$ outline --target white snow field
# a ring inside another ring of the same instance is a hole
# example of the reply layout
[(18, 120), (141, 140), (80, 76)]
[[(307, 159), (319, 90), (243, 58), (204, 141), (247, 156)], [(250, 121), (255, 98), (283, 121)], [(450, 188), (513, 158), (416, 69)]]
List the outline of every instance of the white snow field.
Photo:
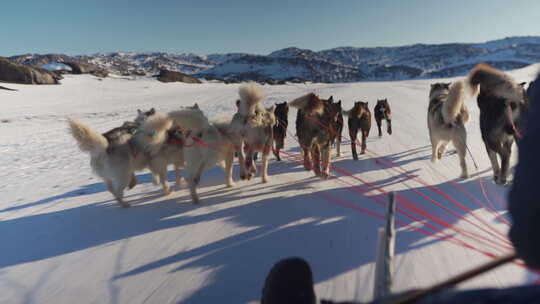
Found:
[[(37, 86), (1, 84), (19, 91), (0, 90), (0, 237), (0, 303), (258, 303), (265, 277), (273, 264), (283, 257), (301, 256), (312, 265), (318, 298), (367, 301), (372, 298), (376, 238), (388, 191), (396, 191), (399, 197), (394, 292), (428, 286), (510, 251), (511, 247), (506, 236), (509, 218), (505, 205), (508, 188), (494, 185), (488, 159), (480, 136), (477, 107), (473, 98), (466, 101), (473, 114), (468, 128), (468, 146), (480, 168), (476, 169), (467, 155), (471, 178), (461, 181), (457, 155), (449, 153), (436, 165), (429, 162), (431, 151), (426, 122), (429, 84), (450, 79), (334, 84), (300, 84), (263, 87), (267, 97), (265, 105), (291, 100), (308, 92), (343, 100), (345, 110), (358, 100), (369, 101), (371, 110), (379, 98), (387, 97), (392, 107), (394, 135), (378, 138), (374, 120), (368, 143), (369, 152), (357, 161), (352, 161), (347, 127), (344, 131), (343, 155), (337, 159), (333, 150), (333, 178), (323, 181), (303, 169), (294, 135), (295, 109), (290, 109), (285, 161), (269, 163), (270, 183), (262, 184), (259, 177), (250, 181), (238, 181), (235, 188), (224, 188), (224, 172), (218, 167), (204, 173), (199, 189), (201, 204), (193, 206), (185, 186), (164, 197), (159, 186), (153, 186), (148, 172), (138, 172), (139, 185), (125, 194), (132, 207), (121, 209), (90, 168), (88, 155), (81, 152), (67, 130), (66, 117), (71, 117), (103, 132), (134, 118), (138, 108), (146, 110), (152, 107), (164, 112), (197, 102), (211, 119), (230, 118), (235, 111), (238, 85), (161, 83), (151, 78), (133, 79), (67, 75), (60, 86)], [(535, 282), (539, 276), (515, 262), (462, 284), (458, 288), (503, 287)], [(536, 75), (539, 65), (510, 72), (517, 81), (530, 81)], [(238, 180), (238, 168), (235, 164), (235, 179)]]

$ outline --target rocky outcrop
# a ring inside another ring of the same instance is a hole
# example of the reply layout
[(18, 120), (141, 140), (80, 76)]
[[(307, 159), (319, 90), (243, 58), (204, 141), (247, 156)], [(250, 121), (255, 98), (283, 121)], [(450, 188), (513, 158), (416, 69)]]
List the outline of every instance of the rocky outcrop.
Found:
[(194, 83), (200, 83), (202, 82), (198, 79), (193, 77), (179, 72), (162, 69), (157, 77), (158, 80), (162, 82), (175, 82)]
[(90, 74), (94, 75), (98, 77), (107, 77), (108, 75), (108, 71), (99, 67), (94, 65), (70, 61), (72, 62), (62, 62), (70, 67), (71, 67), (73, 75), (74, 74)]
[(35, 68), (16, 63), (13, 62), (5, 58), (0, 58), (0, 81), (5, 82), (25, 84), (59, 84), (59, 79), (62, 79), (53, 73), (43, 69)]

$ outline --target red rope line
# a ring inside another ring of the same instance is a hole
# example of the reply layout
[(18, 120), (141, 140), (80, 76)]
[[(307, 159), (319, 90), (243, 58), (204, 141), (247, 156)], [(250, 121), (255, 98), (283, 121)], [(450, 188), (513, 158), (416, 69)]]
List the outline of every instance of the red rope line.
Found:
[[(482, 219), (480, 218), (468, 208), (445, 192), (434, 186), (429, 184), (418, 178), (407, 173), (408, 172), (402, 172), (404, 174), (420, 183), (432, 191), (438, 194), (449, 201), (453, 203), (461, 209), (470, 214), (477, 220), (495, 233), (500, 236), (494, 236), (503, 240), (507, 243), (509, 243), (505, 235), (501, 233)], [(326, 126), (317, 120), (309, 116), (306, 116), (307, 118), (316, 123), (320, 126), (324, 128), (329, 132), (333, 132), (335, 136), (342, 136), (336, 133), (333, 129)], [(455, 215), (460, 218), (472, 224), (468, 219), (459, 215)], [(422, 196), (418, 191), (418, 190), (408, 187), (412, 190), (416, 192)], [(486, 230), (474, 224), (473, 225), (481, 229), (486, 232)], [(354, 145), (359, 145), (355, 140)], [(435, 202), (433, 199), (429, 198), (430, 201)], [(392, 164), (395, 168), (396, 165)], [(491, 235), (494, 234), (487, 232)], [(378, 162), (375, 160), (376, 164)], [(442, 207), (439, 203), (438, 205)]]
[[(429, 215), (429, 213), (423, 213), (420, 208), (415, 207), (415, 205), (409, 202), (408, 207), (417, 213), (420, 214), (444, 227), (450, 228), (451, 229), (458, 233), (467, 234), (472, 238), (476, 237), (477, 238), (483, 239), (489, 242), (496, 244), (501, 247), (510, 249), (512, 248), (498, 243), (493, 242), (493, 240), (487, 238), (481, 235), (470, 232), (467, 232), (461, 229), (454, 227), (450, 224), (435, 218)], [(366, 185), (372, 189), (375, 189), (384, 194), (388, 194), (386, 191), (367, 182), (340, 168), (333, 166), (330, 163), (330, 168), (341, 173), (359, 181), (363, 184)], [(402, 196), (398, 196), (398, 200), (403, 200)], [(298, 141), (293, 135), (292, 138)], [(508, 242), (504, 238), (503, 241)], [(384, 205), (384, 202), (381, 203)]]

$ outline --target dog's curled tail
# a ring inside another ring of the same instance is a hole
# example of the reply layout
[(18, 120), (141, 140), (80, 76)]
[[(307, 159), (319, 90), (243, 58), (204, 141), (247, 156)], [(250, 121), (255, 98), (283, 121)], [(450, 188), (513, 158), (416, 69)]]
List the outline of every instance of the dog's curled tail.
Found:
[(253, 114), (254, 110), (260, 102), (265, 97), (263, 92), (261, 88), (257, 83), (253, 82), (248, 82), (240, 87), (239, 90), (240, 102), (239, 106), (240, 114)]
[(68, 118), (70, 132), (77, 142), (81, 151), (89, 153), (93, 156), (96, 156), (106, 152), (107, 148), (109, 144), (106, 138), (101, 134), (75, 120)]
[(471, 88), (471, 92), (473, 95), (477, 92), (483, 93), (507, 99), (509, 100), (521, 102), (523, 99), (523, 90), (512, 78), (503, 72), (484, 63), (480, 63), (469, 73), (468, 82)]
[(306, 109), (307, 108), (309, 103), (312, 99), (316, 97), (317, 96), (313, 93), (309, 93), (305, 95), (295, 99), (295, 100), (288, 102), (289, 106), (302, 110)]
[(469, 115), (467, 107), (464, 103), (465, 93), (465, 85), (463, 81), (456, 81), (451, 85), (447, 100), (443, 103), (442, 110), (442, 115), (443, 119), (446, 124), (451, 124), (455, 122), (459, 114), (462, 114), (462, 119), (465, 124), (468, 121)]
[(208, 129), (210, 124), (207, 118), (203, 113), (203, 112), (198, 109), (182, 109), (184, 110), (173, 111), (168, 113), (168, 117), (174, 121), (174, 123), (184, 129), (198, 133)]
[(154, 153), (157, 149), (161, 148), (161, 145), (164, 144), (167, 138), (166, 131), (170, 129), (173, 125), (173, 121), (166, 115), (159, 113), (153, 114), (155, 115), (150, 116), (138, 127), (137, 131), (133, 137), (137, 146), (141, 148), (144, 152)]

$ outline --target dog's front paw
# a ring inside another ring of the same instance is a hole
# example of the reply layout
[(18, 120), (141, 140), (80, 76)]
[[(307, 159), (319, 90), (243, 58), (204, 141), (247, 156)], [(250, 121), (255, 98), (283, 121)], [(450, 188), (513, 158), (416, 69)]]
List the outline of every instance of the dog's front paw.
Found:
[(499, 185), (503, 186), (507, 184), (507, 182), (506, 178), (505, 178), (498, 176), (494, 178), (495, 183)]
[(170, 194), (171, 194), (172, 190), (170, 187), (166, 187), (168, 188), (164, 188), (163, 191), (164, 196), (166, 196)]

